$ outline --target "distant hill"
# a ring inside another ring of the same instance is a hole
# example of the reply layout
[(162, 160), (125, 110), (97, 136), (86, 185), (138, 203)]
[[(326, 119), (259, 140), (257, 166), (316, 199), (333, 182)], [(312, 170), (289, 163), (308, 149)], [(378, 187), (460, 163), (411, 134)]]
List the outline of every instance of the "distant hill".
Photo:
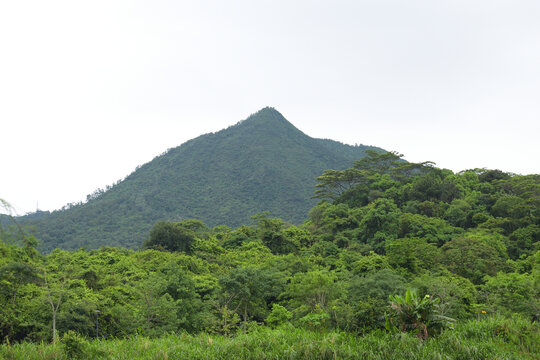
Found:
[(350, 146), (335, 141), (311, 138), (296, 128), (273, 108), (265, 108), (237, 124), (221, 131), (200, 136), (172, 149), (143, 165), (120, 182), (103, 192), (97, 192), (89, 197), (87, 202), (52, 212), (42, 212), (19, 218), (20, 222), (31, 227), (42, 243), (40, 248), (46, 252), (55, 248), (74, 249), (82, 247), (94, 248), (104, 245), (137, 248), (146, 236), (154, 223), (159, 220), (179, 220), (187, 218), (201, 219), (209, 226), (226, 225), (234, 227), (251, 222), (250, 217), (259, 212), (269, 211), (272, 216), (280, 217), (293, 223), (301, 223), (307, 216), (307, 212), (316, 202), (313, 198), (315, 179), (326, 169), (344, 169), (350, 167), (353, 161), (363, 157), (367, 149), (384, 150), (369, 146)]

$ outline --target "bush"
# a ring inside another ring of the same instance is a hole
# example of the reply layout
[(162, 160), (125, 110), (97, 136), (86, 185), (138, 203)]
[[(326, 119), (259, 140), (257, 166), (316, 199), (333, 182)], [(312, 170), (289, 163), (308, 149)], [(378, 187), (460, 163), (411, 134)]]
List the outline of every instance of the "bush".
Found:
[(299, 319), (299, 322), (306, 328), (312, 331), (321, 331), (327, 327), (329, 323), (330, 315), (323, 310), (323, 309), (318, 306), (316, 306), (315, 310), (312, 312)]
[(273, 304), (271, 313), (266, 317), (266, 322), (270, 327), (275, 328), (282, 325), (288, 324), (292, 317), (292, 313), (282, 306), (278, 304)]
[(86, 340), (76, 332), (70, 330), (64, 334), (61, 340), (63, 347), (64, 352), (69, 359), (82, 359), (87, 358), (88, 352), (88, 344)]

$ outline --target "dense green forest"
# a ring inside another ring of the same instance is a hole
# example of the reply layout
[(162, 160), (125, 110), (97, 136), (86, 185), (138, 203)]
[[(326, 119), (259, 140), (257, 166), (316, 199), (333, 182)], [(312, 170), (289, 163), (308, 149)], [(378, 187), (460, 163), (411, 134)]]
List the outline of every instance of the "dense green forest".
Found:
[[(117, 247), (102, 247), (98, 249), (56, 250), (44, 255), (36, 250), (36, 239), (17, 226), (4, 226), (0, 236), (0, 340), (7, 344), (25, 342), (18, 347), (0, 346), (0, 354), (12, 359), (26, 351), (33, 354), (82, 352), (112, 356), (111, 347), (126, 348), (124, 358), (140, 358), (141, 347), (152, 348), (156, 357), (166, 349), (181, 357), (201, 358), (239, 353), (237, 358), (247, 358), (266, 348), (276, 350), (274, 358), (353, 358), (361, 353), (366, 358), (463, 358), (476, 359), (507, 358), (537, 358), (539, 353), (540, 273), (540, 175), (514, 175), (497, 170), (475, 169), (456, 173), (427, 164), (404, 163), (397, 154), (367, 151), (367, 155), (346, 170), (326, 170), (317, 179), (316, 196), (319, 200), (304, 223), (298, 226), (260, 212), (252, 217), (252, 224), (233, 228), (224, 225), (211, 227), (199, 220), (156, 221), (138, 251)], [(43, 348), (26, 342), (48, 342), (62, 338), (58, 345)], [(101, 338), (92, 345), (84, 339)], [(170, 344), (153, 349), (153, 343)]]
[(40, 251), (48, 252), (56, 248), (75, 250), (81, 247), (120, 246), (134, 249), (138, 248), (153, 224), (159, 220), (176, 221), (191, 218), (201, 219), (209, 226), (226, 225), (234, 227), (250, 223), (250, 217), (254, 214), (267, 211), (292, 223), (299, 224), (306, 220), (308, 211), (317, 203), (312, 197), (315, 178), (326, 169), (346, 169), (355, 160), (362, 158), (367, 150), (382, 150), (377, 148), (363, 145), (351, 146), (328, 140), (310, 138), (296, 128), (273, 108), (264, 108), (235, 125), (221, 131), (200, 136), (170, 150), (137, 169), (123, 180), (105, 189), (99, 189), (87, 196), (87, 202), (68, 205), (60, 210), (52, 212), (39, 212), (19, 218), (19, 222), (30, 228), (40, 240)]

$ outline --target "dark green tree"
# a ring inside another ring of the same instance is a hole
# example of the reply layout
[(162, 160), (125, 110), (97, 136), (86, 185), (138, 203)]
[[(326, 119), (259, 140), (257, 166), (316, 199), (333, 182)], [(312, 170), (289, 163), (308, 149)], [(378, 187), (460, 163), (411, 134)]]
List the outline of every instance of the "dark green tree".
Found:
[(485, 275), (494, 275), (500, 270), (502, 270), (505, 264), (505, 260), (496, 249), (483, 239), (466, 237), (459, 237), (447, 243), (441, 248), (442, 252), (442, 262), (448, 270), (456, 274), (464, 277), (470, 280), (475, 284), (481, 284)]
[(377, 252), (383, 252), (386, 241), (394, 239), (397, 237), (399, 223), (400, 211), (396, 205), (392, 200), (382, 198), (376, 200), (367, 206), (365, 215), (362, 218), (359, 225), (359, 240), (368, 244)]
[(242, 315), (245, 330), (250, 315), (258, 315), (262, 319), (266, 316), (266, 312), (268, 308), (268, 302), (272, 299), (276, 299), (281, 291), (285, 281), (285, 277), (281, 274), (273, 270), (252, 266), (236, 268), (223, 275), (219, 279), (219, 283), (223, 291), (222, 295), (223, 305)]
[(204, 224), (197, 220), (188, 219), (183, 221), (174, 223), (161, 221), (156, 223), (150, 232), (149, 237), (143, 244), (143, 248), (148, 249), (155, 249), (159, 250), (191, 253), (191, 245), (198, 233), (205, 228)]

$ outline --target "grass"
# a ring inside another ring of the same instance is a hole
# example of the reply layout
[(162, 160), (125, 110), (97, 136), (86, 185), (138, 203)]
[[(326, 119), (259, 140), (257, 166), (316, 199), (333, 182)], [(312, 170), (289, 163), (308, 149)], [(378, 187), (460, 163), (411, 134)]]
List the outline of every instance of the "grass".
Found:
[(388, 334), (378, 330), (363, 336), (341, 332), (316, 332), (292, 328), (270, 329), (263, 327), (246, 334), (240, 334), (230, 337), (207, 334), (191, 335), (187, 334), (169, 335), (154, 339), (136, 336), (131, 338), (87, 341), (81, 338), (64, 340), (56, 345), (26, 343), (0, 346), (0, 358), (8, 360), (15, 359), (27, 360), (38, 359), (130, 359), (270, 359), (386, 359), (390, 360), (431, 359), (501, 359), (540, 359), (539, 354), (540, 335), (539, 326), (522, 319), (506, 319), (494, 317), (480, 321), (472, 320), (458, 325), (455, 330), (446, 331), (421, 343), (413, 334)]

